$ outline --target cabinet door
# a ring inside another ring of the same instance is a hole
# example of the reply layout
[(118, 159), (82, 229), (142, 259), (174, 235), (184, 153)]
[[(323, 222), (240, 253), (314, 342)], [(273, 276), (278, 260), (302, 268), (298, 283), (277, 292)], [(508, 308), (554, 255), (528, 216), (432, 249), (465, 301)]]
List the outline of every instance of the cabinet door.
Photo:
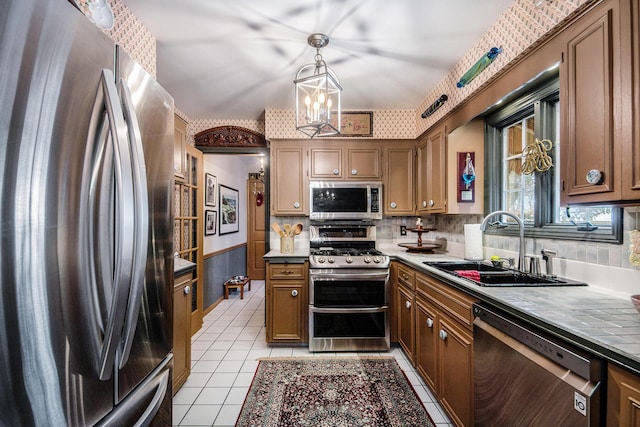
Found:
[(342, 148), (338, 147), (332, 148), (322, 147), (324, 148), (310, 148), (310, 175), (312, 179), (326, 179), (343, 178), (344, 176), (342, 168)]
[(398, 307), (398, 337), (399, 343), (404, 350), (411, 363), (413, 364), (415, 359), (414, 353), (415, 347), (414, 339), (415, 329), (415, 318), (414, 293), (401, 286), (398, 289), (397, 297)]
[[(607, 3), (607, 8), (597, 9), (574, 25), (563, 53), (563, 61), (560, 68), (560, 88), (565, 96), (561, 96), (561, 175), (562, 185), (561, 200), (562, 204), (620, 200), (620, 164), (616, 164), (616, 153), (619, 157), (620, 144), (616, 120), (618, 113), (615, 100), (619, 94), (619, 54), (614, 47), (614, 34), (618, 34), (619, 6), (617, 1)], [(599, 181), (588, 179), (591, 171), (598, 171), (601, 177)]]
[(304, 293), (305, 282), (301, 281), (272, 281), (269, 286), (270, 290), (269, 300), (270, 308), (270, 322), (269, 327), (271, 332), (270, 335), (270, 342), (303, 342), (307, 341), (308, 332), (306, 329), (306, 314), (308, 311), (308, 307), (305, 302)]
[(187, 123), (182, 118), (174, 114), (174, 173), (178, 178), (183, 179), (185, 178), (186, 161), (187, 129)]
[(436, 310), (431, 306), (420, 299), (416, 299), (416, 367), (418, 371), (422, 376), (427, 384), (432, 390), (436, 390), (437, 384), (437, 367), (438, 357), (437, 353), (438, 335), (437, 325), (438, 319)]
[(272, 197), (271, 198), (271, 213), (274, 215), (303, 215), (308, 213), (307, 204), (308, 181), (305, 161), (306, 149), (299, 144), (295, 145), (272, 146), (271, 157), (272, 161), (271, 178)]
[(623, 174), (623, 198), (626, 200), (636, 200), (640, 199), (640, 3), (636, 1), (631, 1), (631, 35), (630, 39), (632, 43), (632, 82), (634, 88), (632, 102), (633, 118), (632, 116), (633, 130), (632, 137), (624, 139), (627, 145), (623, 151), (630, 154), (623, 156), (622, 170), (629, 172)]
[(186, 380), (190, 373), (191, 359), (191, 294), (190, 289), (192, 274), (187, 274), (175, 278), (173, 298), (173, 352), (174, 356), (173, 367), (173, 394), (176, 393)]
[(417, 212), (426, 214), (446, 212), (446, 139), (445, 128), (441, 127), (428, 134), (424, 141), (418, 147), (417, 154), (418, 172), (417, 199), (418, 203)]
[(346, 177), (350, 179), (365, 180), (377, 180), (381, 178), (381, 161), (380, 150), (377, 148), (347, 148), (346, 150), (347, 164)]
[(442, 405), (458, 425), (471, 426), (473, 418), (473, 357), (472, 338), (471, 334), (461, 329), (447, 316), (443, 315), (439, 318), (438, 327), (439, 350), (438, 355), (440, 363), (438, 393)]
[(385, 150), (385, 156), (384, 191), (383, 197), (384, 205), (383, 213), (390, 216), (395, 215), (399, 216), (408, 215), (413, 215), (415, 211), (415, 199), (414, 176), (415, 172), (414, 161), (415, 157), (413, 145), (403, 147), (387, 147)]
[(624, 426), (635, 427), (640, 427), (640, 378), (629, 372), (610, 364), (608, 368), (607, 397), (607, 412), (606, 427), (612, 427)]

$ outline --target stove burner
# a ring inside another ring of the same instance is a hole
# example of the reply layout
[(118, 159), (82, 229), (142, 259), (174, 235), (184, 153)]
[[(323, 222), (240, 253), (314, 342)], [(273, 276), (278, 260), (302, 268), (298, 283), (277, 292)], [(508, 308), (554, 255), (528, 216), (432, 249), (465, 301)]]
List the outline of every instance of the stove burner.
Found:
[(356, 267), (361, 267), (384, 268), (388, 267), (389, 262), (389, 258), (381, 252), (374, 248), (341, 248), (324, 247), (320, 248), (310, 248), (310, 254), (311, 266), (316, 268), (329, 267), (333, 268)]

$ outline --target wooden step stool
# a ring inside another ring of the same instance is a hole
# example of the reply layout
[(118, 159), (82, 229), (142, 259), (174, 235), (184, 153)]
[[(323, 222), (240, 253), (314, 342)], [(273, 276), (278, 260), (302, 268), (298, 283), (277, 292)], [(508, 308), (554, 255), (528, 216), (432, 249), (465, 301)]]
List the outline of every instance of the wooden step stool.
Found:
[(236, 279), (232, 278), (228, 280), (224, 283), (224, 299), (228, 299), (229, 291), (230, 288), (240, 288), (240, 293), (241, 299), (243, 299), (244, 291), (244, 286), (248, 283), (248, 291), (251, 291), (251, 281), (250, 277), (245, 277), (242, 279)]

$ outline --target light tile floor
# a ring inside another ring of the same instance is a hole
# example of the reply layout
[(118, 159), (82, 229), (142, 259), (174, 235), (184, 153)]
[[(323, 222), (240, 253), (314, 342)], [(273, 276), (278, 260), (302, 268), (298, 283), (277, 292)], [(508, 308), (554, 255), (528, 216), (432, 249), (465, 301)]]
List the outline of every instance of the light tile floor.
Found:
[[(204, 317), (202, 329), (194, 335), (192, 342), (192, 371), (186, 382), (173, 398), (173, 426), (234, 426), (251, 383), (260, 358), (274, 356), (354, 356), (358, 353), (310, 353), (306, 347), (269, 347), (265, 341), (266, 337), (264, 324), (265, 314), (264, 281), (254, 280), (252, 284), (252, 290), (244, 293), (244, 299), (240, 300), (239, 291), (230, 293), (229, 299), (223, 301)], [(438, 427), (453, 426), (425, 384), (405, 357), (403, 351), (395, 346), (390, 351), (379, 354), (395, 356), (400, 366), (404, 371)]]

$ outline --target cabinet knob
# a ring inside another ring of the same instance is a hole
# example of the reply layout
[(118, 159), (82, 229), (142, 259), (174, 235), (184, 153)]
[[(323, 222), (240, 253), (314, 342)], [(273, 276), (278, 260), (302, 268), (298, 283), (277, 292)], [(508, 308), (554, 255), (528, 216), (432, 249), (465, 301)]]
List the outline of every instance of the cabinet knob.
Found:
[(427, 327), (431, 328), (433, 327), (434, 323), (433, 319), (429, 318), (428, 318), (426, 322)]
[(334, 175), (339, 175), (339, 171), (338, 169), (334, 169), (333, 172)]
[(289, 275), (293, 273), (293, 271), (289, 270), (281, 270), (281, 274), (284, 275)]
[(445, 339), (446, 341), (447, 335), (447, 334), (445, 330), (440, 330), (439, 334), (439, 338), (444, 341)]
[(427, 202), (425, 201), (422, 202), (422, 207), (425, 208), (427, 207)]
[(292, 290), (291, 294), (293, 298), (294, 297), (297, 297), (298, 295), (298, 291), (296, 290)]
[(410, 301), (406, 301), (405, 303), (405, 307), (408, 309), (412, 308), (411, 307), (411, 303)]
[(602, 182), (602, 174), (599, 170), (595, 169), (591, 169), (586, 175), (586, 181), (591, 185), (596, 185)]
[(358, 172), (357, 169), (352, 169), (351, 172), (352, 175), (357, 175)]
[(433, 200), (429, 200), (429, 206), (432, 207), (433, 207), (435, 203), (434, 202)]
[(186, 286), (183, 291), (185, 295), (189, 295), (191, 292), (190, 286)]
[(300, 203), (298, 202), (294, 202), (293, 207), (296, 209), (300, 208)]
[(397, 203), (395, 202), (391, 202), (390, 205), (391, 208), (393, 209), (397, 208)]

